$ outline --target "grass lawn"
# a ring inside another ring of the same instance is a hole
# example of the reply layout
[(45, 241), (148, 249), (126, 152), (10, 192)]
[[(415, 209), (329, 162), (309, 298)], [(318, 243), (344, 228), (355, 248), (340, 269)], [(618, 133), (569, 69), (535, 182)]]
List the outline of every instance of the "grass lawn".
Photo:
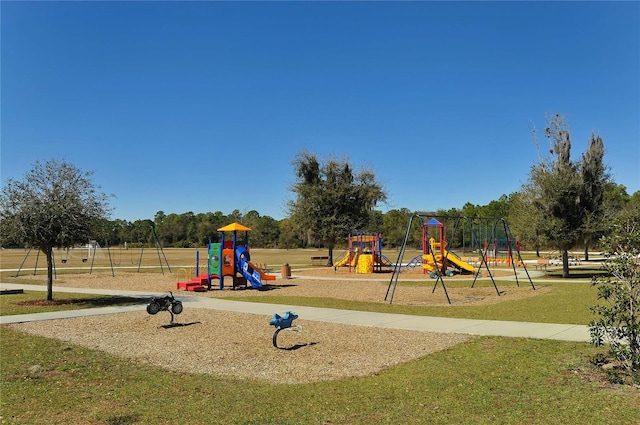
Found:
[[(223, 379), (214, 376), (180, 374), (130, 363), (99, 352), (53, 340), (26, 335), (2, 326), (2, 396), (0, 408), (3, 423), (38, 424), (118, 424), (151, 423), (230, 424), (473, 424), (500, 423), (504, 424), (637, 423), (640, 416), (640, 392), (630, 388), (601, 385), (587, 359), (599, 350), (586, 344), (524, 339), (481, 338), (368, 377), (309, 384), (279, 385)], [(215, 361), (215, 352), (211, 357), (201, 361)]]
[[(228, 299), (252, 302), (307, 306), (414, 315), (496, 320), (577, 324), (587, 325), (592, 318), (589, 307), (597, 303), (597, 292), (589, 283), (583, 282), (560, 283), (543, 282), (535, 284), (537, 288), (547, 287), (551, 290), (541, 295), (495, 304), (470, 306), (460, 305), (438, 306), (413, 306), (351, 301), (329, 298), (261, 296), (224, 297)], [(447, 283), (447, 287), (464, 286), (470, 286), (471, 281), (453, 281)], [(499, 289), (504, 290), (516, 284), (512, 282), (496, 281)], [(397, 291), (401, 291), (403, 284), (399, 284)], [(442, 291), (442, 287), (438, 286), (437, 291)], [(424, 290), (431, 291), (432, 286)]]
[[(469, 342), (381, 372), (373, 376), (309, 384), (283, 385), (229, 379), (208, 375), (176, 373), (129, 362), (97, 351), (19, 332), (7, 326), (0, 326), (1, 380), (0, 423), (33, 424), (144, 424), (148, 423), (233, 424), (480, 424), (561, 424), (578, 423), (601, 424), (619, 423), (640, 424), (640, 389), (608, 384), (601, 371), (590, 364), (590, 358), (604, 350), (584, 343), (491, 337), (478, 337)], [(241, 297), (242, 301), (265, 302), (411, 314), (521, 321), (587, 324), (591, 318), (589, 307), (597, 301), (595, 291), (587, 281), (569, 279), (564, 282), (537, 280), (536, 287), (546, 286), (550, 291), (533, 297), (484, 306), (461, 306), (419, 307), (345, 301), (327, 298), (289, 297)], [(7, 314), (68, 308), (103, 306), (141, 301), (91, 295), (56, 293), (56, 300), (75, 300), (55, 306), (30, 306), (29, 301), (43, 300), (43, 292), (27, 292), (23, 295), (0, 296), (0, 313)], [(256, 260), (276, 264), (287, 262), (283, 254), (255, 251)], [(289, 258), (302, 262), (314, 251), (290, 253)], [(447, 281), (447, 286), (470, 285), (470, 281)], [(497, 280), (497, 286), (502, 290), (515, 283)], [(203, 362), (217, 361), (213, 351)], [(282, 361), (286, 363), (289, 352), (282, 351)], [(414, 283), (400, 281), (398, 289)], [(183, 254), (185, 264), (189, 256)]]

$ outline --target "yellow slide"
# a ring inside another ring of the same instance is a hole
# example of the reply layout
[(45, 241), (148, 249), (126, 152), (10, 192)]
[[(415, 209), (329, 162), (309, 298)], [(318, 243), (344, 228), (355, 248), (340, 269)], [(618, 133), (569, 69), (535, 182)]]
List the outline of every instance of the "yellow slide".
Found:
[[(434, 238), (431, 238), (429, 242), (433, 252), (438, 252), (439, 250), (435, 248), (441, 248), (442, 254), (436, 254), (436, 261), (439, 265), (437, 266), (440, 267), (442, 263), (442, 259), (446, 257), (449, 262), (454, 265), (462, 271), (466, 271), (468, 272), (475, 273), (476, 269), (472, 266), (464, 261), (456, 254), (452, 251), (446, 250), (440, 243), (436, 243)], [(430, 255), (423, 255), (423, 268), (430, 270), (435, 270), (436, 268)], [(426, 265), (424, 264), (426, 259)]]
[[(334, 262), (334, 266), (336, 267), (340, 267), (349, 265), (349, 260), (350, 254), (348, 250), (344, 255)], [(351, 256), (351, 267), (355, 267), (357, 265), (359, 256), (357, 252)]]
[(344, 255), (334, 262), (334, 266), (339, 267), (347, 265), (349, 258), (349, 252), (347, 251)]
[(476, 271), (474, 267), (460, 259), (457, 255), (452, 252), (449, 252), (445, 249), (443, 249), (443, 253), (447, 260), (459, 268), (459, 269), (467, 271), (473, 273)]

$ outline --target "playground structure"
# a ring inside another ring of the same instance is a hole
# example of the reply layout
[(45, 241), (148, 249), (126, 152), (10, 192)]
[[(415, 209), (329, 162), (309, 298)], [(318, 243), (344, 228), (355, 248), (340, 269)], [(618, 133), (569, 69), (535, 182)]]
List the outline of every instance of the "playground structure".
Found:
[[(251, 229), (238, 223), (232, 223), (216, 230), (221, 233), (221, 243), (209, 243), (207, 250), (208, 254), (207, 269), (206, 274), (200, 274), (196, 268), (196, 276), (190, 280), (178, 281), (177, 288), (189, 291), (203, 291), (212, 289), (212, 280), (219, 279), (219, 290), (224, 289), (224, 277), (231, 277), (233, 290), (242, 287), (246, 288), (250, 284), (252, 288), (261, 289), (264, 281), (275, 280), (275, 276), (266, 273), (251, 262), (248, 241), (248, 233)], [(244, 232), (244, 245), (238, 245), (238, 232)], [(225, 240), (225, 233), (232, 233), (232, 239)]]
[(382, 235), (378, 233), (374, 235), (359, 234), (354, 236), (350, 234), (348, 238), (348, 248), (345, 254), (334, 263), (334, 267), (348, 267), (350, 273), (353, 267), (357, 273), (371, 273), (383, 271), (383, 267), (389, 267), (392, 265), (390, 260), (382, 254)]
[[(445, 237), (444, 224), (432, 217), (431, 219), (423, 223), (422, 238), (422, 248), (423, 252), (422, 256), (423, 272), (429, 274), (434, 277), (439, 273), (447, 275), (449, 267), (454, 267), (460, 273), (467, 274), (476, 272), (476, 269), (465, 261), (454, 252), (447, 249), (447, 242)], [(429, 228), (435, 228), (438, 232), (438, 239), (429, 235)]]
[[(414, 214), (409, 220), (406, 233), (390, 280), (385, 298), (391, 305), (397, 286), (397, 282), (403, 267), (403, 259), (413, 224), (420, 223), (422, 227), (422, 239), (423, 253), (421, 257), (423, 272), (436, 279), (432, 292), (434, 292), (439, 282), (442, 286), (449, 304), (451, 304), (443, 276), (453, 276), (452, 272), (447, 270), (447, 266), (454, 266), (461, 273), (475, 273), (471, 287), (473, 288), (484, 266), (498, 296), (502, 295), (497, 286), (489, 265), (495, 266), (499, 263), (506, 264), (512, 268), (517, 286), (520, 286), (516, 266), (522, 266), (532, 288), (536, 289), (520, 255), (519, 244), (515, 243), (507, 222), (502, 218), (487, 218), (443, 217), (441, 221), (434, 217), (427, 220), (420, 214)], [(457, 241), (462, 232), (463, 248), (465, 237), (465, 229), (470, 238), (469, 252), (478, 252), (478, 257), (479, 266), (475, 268), (452, 251), (450, 241)], [(486, 235), (482, 245), (476, 232), (480, 229), (484, 229), (486, 233), (490, 226), (492, 230), (493, 252), (489, 252), (489, 239)], [(445, 220), (455, 220), (449, 242), (445, 236), (444, 224)], [(497, 241), (499, 233), (506, 242), (501, 252)], [(436, 227), (439, 238), (436, 242), (435, 237), (429, 236), (429, 230)], [(501, 257), (503, 251), (507, 257)], [(413, 264), (415, 258), (407, 264)]]

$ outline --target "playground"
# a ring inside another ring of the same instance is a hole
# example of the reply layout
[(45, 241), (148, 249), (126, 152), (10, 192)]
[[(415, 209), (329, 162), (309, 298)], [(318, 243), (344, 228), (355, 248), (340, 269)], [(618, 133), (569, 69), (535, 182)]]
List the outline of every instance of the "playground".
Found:
[[(103, 351), (124, 359), (185, 373), (203, 373), (240, 379), (259, 380), (276, 383), (304, 383), (374, 375), (380, 371), (456, 345), (472, 338), (466, 335), (417, 332), (307, 321), (303, 316), (295, 321), (304, 328), (302, 333), (282, 332), (278, 341), (281, 346), (301, 347), (293, 350), (274, 350), (271, 341), (273, 330), (268, 316), (193, 308), (186, 304), (183, 312), (175, 318), (180, 327), (162, 329), (169, 321), (169, 315), (162, 312), (152, 316), (143, 311), (72, 319), (41, 321), (10, 326), (24, 331)], [(269, 284), (270, 290), (255, 291), (251, 289), (198, 292), (175, 291), (175, 275), (155, 273), (117, 272), (114, 278), (108, 273), (58, 275), (53, 289), (63, 287), (137, 291), (158, 294), (172, 290), (177, 297), (264, 297), (281, 296), (304, 297), (327, 297), (355, 301), (382, 303), (388, 282), (388, 274), (351, 274), (344, 270), (334, 273), (332, 268), (293, 269), (291, 279), (277, 279)], [(449, 286), (449, 294), (455, 305), (479, 305), (499, 303), (544, 294), (545, 288), (535, 291), (514, 285), (506, 288), (503, 296), (497, 297), (491, 285), (473, 288)], [(448, 306), (447, 300), (440, 288), (431, 294), (432, 281), (420, 273), (414, 273), (415, 278), (423, 279), (426, 285), (407, 286), (398, 291), (394, 305), (437, 306)], [(45, 274), (23, 276), (26, 282), (45, 284)]]
[[(119, 357), (167, 369), (189, 373), (206, 373), (242, 379), (255, 379), (278, 383), (302, 383), (372, 375), (384, 369), (448, 348), (473, 338), (465, 335), (427, 333), (305, 321), (301, 316), (295, 323), (305, 329), (303, 333), (281, 332), (278, 342), (280, 346), (296, 348), (289, 350), (273, 349), (271, 337), (273, 332), (268, 316), (194, 308), (185, 308), (173, 326), (167, 327), (168, 318), (164, 314), (150, 315), (143, 311), (12, 325), (24, 331), (104, 351)], [(350, 236), (348, 253), (340, 260), (347, 267), (291, 267), (287, 263), (287, 276), (270, 272), (262, 252), (249, 250), (248, 228), (234, 223), (218, 230), (227, 235), (219, 244), (210, 244), (203, 253), (202, 265), (197, 251), (192, 265), (186, 266), (184, 259), (171, 270), (166, 252), (159, 250), (137, 251), (116, 249), (80, 251), (80, 256), (66, 250), (59, 258), (53, 291), (62, 287), (118, 290), (157, 294), (172, 291), (179, 297), (305, 297), (385, 304), (393, 278), (400, 272), (383, 253), (379, 236)], [(420, 258), (420, 265), (403, 267), (400, 287), (394, 286), (393, 304), (411, 306), (481, 306), (517, 300), (547, 293), (545, 286), (534, 290), (526, 284), (518, 284), (510, 270), (491, 269), (490, 278), (482, 277), (478, 268), (457, 257), (451, 257), (444, 244), (430, 237), (425, 227), (422, 252), (413, 258)], [(46, 273), (31, 274), (27, 272), (13, 280), (44, 285), (46, 281)], [(447, 285), (439, 281), (448, 263), (467, 273), (446, 273)], [(499, 294), (493, 278), (502, 279)], [(283, 261), (279, 261), (275, 269), (285, 271)], [(437, 240), (444, 241), (444, 233), (440, 232)], [(26, 262), (25, 271), (35, 266)], [(288, 361), (282, 361), (285, 351)]]
[[(276, 383), (303, 383), (373, 375), (385, 369), (467, 341), (470, 336), (375, 328), (308, 321), (303, 316), (295, 321), (305, 329), (301, 333), (281, 332), (278, 342), (281, 346), (302, 348), (289, 350), (274, 349), (271, 342), (273, 331), (268, 316), (193, 308), (187, 305), (175, 321), (181, 326), (162, 329), (169, 321), (169, 315), (162, 312), (151, 316), (144, 311), (60, 320), (52, 320), (12, 325), (19, 330), (103, 351), (124, 359), (185, 373), (203, 373), (240, 379), (259, 380)], [(382, 303), (389, 275), (359, 275), (354, 279), (346, 270), (333, 275), (333, 268), (294, 269), (291, 279), (277, 279), (268, 285), (272, 289), (259, 291), (250, 289), (199, 292), (177, 291), (175, 274), (152, 272), (117, 272), (114, 278), (109, 272), (60, 274), (54, 283), (54, 298), (56, 288), (81, 288), (138, 291), (155, 295), (172, 290), (177, 297), (229, 297), (270, 296), (326, 297)], [(422, 286), (401, 291), (396, 303), (445, 305), (446, 301), (440, 290), (431, 295), (429, 288)], [(459, 298), (462, 303), (482, 303), (502, 299), (492, 294), (492, 288), (476, 288), (476, 300)], [(44, 285), (47, 275), (40, 273), (35, 276), (28, 274), (17, 279)], [(534, 292), (523, 290), (522, 295)]]
[[(508, 396), (521, 390), (523, 381), (538, 394), (546, 394), (536, 408), (537, 419), (540, 406), (551, 404), (545, 417), (554, 419), (558, 407), (552, 403), (560, 397), (562, 405), (573, 401), (578, 390), (581, 401), (571, 408), (582, 413), (585, 398), (595, 407), (585, 414), (571, 417), (571, 422), (588, 422), (587, 416), (605, 410), (601, 389), (594, 397), (593, 387), (575, 378), (565, 384), (550, 386), (547, 377), (551, 363), (555, 382), (565, 382), (569, 373), (566, 352), (575, 357), (576, 345), (524, 339), (480, 338), (448, 333), (430, 333), (310, 321), (303, 314), (295, 321), (305, 329), (301, 333), (281, 332), (279, 345), (293, 348), (285, 351), (272, 347), (273, 327), (268, 324), (273, 314), (286, 312), (280, 307), (261, 315), (198, 308), (187, 302), (176, 327), (164, 327), (170, 319), (166, 313), (146, 314), (143, 303), (138, 311), (108, 315), (7, 325), (4, 333), (10, 344), (25, 340), (25, 351), (33, 339), (20, 333), (8, 340), (14, 329), (57, 340), (41, 340), (44, 347), (52, 347), (43, 364), (39, 352), (24, 363), (12, 364), (12, 379), (54, 389), (54, 382), (61, 381), (65, 388), (77, 388), (82, 401), (73, 406), (70, 415), (85, 419), (87, 404), (106, 399), (105, 408), (114, 415), (130, 411), (131, 395), (143, 391), (151, 404), (161, 394), (181, 416), (202, 408), (209, 420), (212, 401), (228, 407), (215, 413), (224, 416), (226, 423), (242, 423), (241, 419), (229, 419), (240, 397), (257, 395), (265, 402), (250, 410), (252, 403), (236, 415), (260, 420), (271, 404), (281, 414), (280, 402), (306, 406), (318, 394), (349, 393), (344, 406), (339, 395), (317, 405), (320, 409), (336, 404), (341, 412), (350, 407), (369, 409), (377, 419), (380, 406), (369, 407), (369, 402), (353, 404), (353, 394), (366, 394), (382, 400), (393, 397), (383, 408), (392, 412), (388, 423), (407, 416), (405, 409), (390, 410), (406, 403), (408, 396), (416, 407), (440, 388), (457, 388), (472, 373), (473, 384), (438, 406), (454, 406), (445, 412), (448, 417), (458, 411), (460, 397), (470, 406), (499, 380), (510, 385), (498, 391), (494, 402), (504, 397), (517, 414), (529, 408), (528, 400), (514, 405)], [(281, 294), (299, 298), (315, 296), (326, 298), (363, 300), (373, 292), (372, 303), (385, 304), (378, 295), (387, 288), (389, 273), (358, 274), (326, 267), (310, 267), (308, 259), (318, 250), (268, 252), (251, 250), (256, 262), (268, 262), (274, 270), (286, 260), (294, 262), (291, 279), (275, 279), (268, 290), (233, 289), (175, 293), (180, 299), (208, 297), (258, 298)], [(525, 312), (525, 320), (538, 321), (542, 311), (522, 302), (547, 301), (559, 295), (566, 301), (561, 306), (577, 303), (574, 291), (590, 283), (572, 284), (566, 295), (557, 292), (568, 285), (547, 286), (536, 276), (537, 291), (501, 278), (499, 285), (504, 294), (498, 297), (485, 279), (476, 288), (469, 288), (469, 280), (458, 276), (446, 280), (453, 305), (447, 305), (441, 286), (431, 293), (434, 280), (417, 270), (402, 277), (393, 306), (383, 305), (384, 309), (399, 309), (403, 303), (440, 303), (439, 312), (496, 302), (495, 311), (517, 307)], [(54, 285), (54, 297), (61, 298), (63, 287), (128, 290), (151, 295), (175, 289), (176, 275), (153, 270), (117, 269), (114, 278), (107, 267), (89, 274), (89, 266), (71, 257), (65, 267), (75, 267), (74, 274), (60, 266)], [(107, 382), (116, 367), (119, 374), (115, 386), (107, 386), (86, 400), (86, 390), (96, 383), (94, 370), (104, 371)], [(28, 272), (13, 281), (43, 285), (46, 273), (32, 274), (34, 264), (24, 264)], [(171, 264), (188, 265), (195, 251), (167, 252)], [(28, 365), (44, 365), (42, 379), (25, 379)], [(93, 353), (105, 352), (119, 360), (108, 357), (94, 369)], [(12, 268), (6, 251), (2, 253), (3, 267)], [(624, 407), (637, 403), (637, 397), (626, 396)], [(553, 323), (583, 323), (587, 319), (565, 322), (562, 315)], [(481, 417), (486, 404), (474, 409), (474, 417)], [(270, 383), (309, 383), (304, 386), (270, 385)], [(67, 363), (91, 366), (68, 370)], [(401, 385), (399, 392), (386, 390), (397, 382)], [(44, 398), (43, 412), (52, 410)], [(16, 251), (18, 265), (25, 253)], [(295, 410), (289, 422), (298, 423)], [(350, 423), (339, 416), (334, 423)], [(312, 416), (305, 416), (305, 422), (313, 422)], [(499, 320), (514, 320), (508, 317), (494, 317)], [(475, 299), (465, 299), (462, 295), (473, 295)], [(167, 376), (166, 370), (178, 372)], [(153, 263), (144, 258), (143, 265)]]

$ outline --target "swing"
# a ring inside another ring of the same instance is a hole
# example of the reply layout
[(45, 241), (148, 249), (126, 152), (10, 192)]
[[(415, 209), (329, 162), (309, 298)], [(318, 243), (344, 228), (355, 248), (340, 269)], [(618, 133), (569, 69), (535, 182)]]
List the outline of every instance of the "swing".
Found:
[[(133, 253), (134, 249), (131, 249), (130, 252), (130, 261), (132, 265), (139, 265), (140, 263), (140, 261), (137, 255), (134, 257)], [(142, 252), (143, 248), (141, 248), (141, 252)], [(143, 255), (141, 253), (140, 257)], [(134, 260), (135, 257), (135, 262)]]
[(81, 260), (82, 260), (83, 263), (85, 263), (87, 262), (89, 257), (90, 257), (91, 247), (91, 242), (90, 240), (87, 244), (87, 252), (86, 256), (83, 256)]
[(122, 261), (122, 246), (120, 246), (118, 251), (119, 255), (119, 259), (118, 262), (115, 262), (115, 256), (112, 261), (116, 266), (120, 266), (120, 265)]

